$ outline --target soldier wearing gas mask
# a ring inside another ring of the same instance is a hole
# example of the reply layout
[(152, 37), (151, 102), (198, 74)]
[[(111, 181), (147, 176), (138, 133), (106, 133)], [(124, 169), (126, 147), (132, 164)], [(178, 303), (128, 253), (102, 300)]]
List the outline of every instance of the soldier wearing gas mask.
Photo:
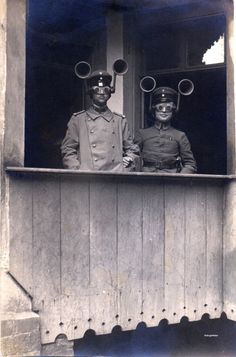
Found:
[(177, 172), (189, 174), (197, 172), (196, 162), (192, 153), (189, 141), (185, 133), (176, 129), (171, 126), (171, 120), (176, 111), (178, 94), (175, 90), (169, 87), (159, 87), (153, 91), (151, 102), (151, 111), (155, 121), (154, 126), (146, 129), (140, 129), (135, 136), (134, 142), (139, 145), (141, 151), (142, 163), (142, 171), (148, 172), (171, 173), (177, 173)]
[(73, 114), (68, 124), (66, 135), (62, 143), (61, 149), (64, 169), (87, 170), (124, 171), (129, 171), (133, 170), (134, 164), (134, 160), (139, 154), (139, 146), (135, 145), (129, 131), (127, 121), (124, 115), (119, 114), (112, 112), (107, 106), (107, 102), (111, 96), (112, 90), (111, 84), (112, 76), (107, 72), (103, 70), (99, 70), (94, 72), (86, 78), (88, 92), (92, 102), (91, 106), (86, 110)]

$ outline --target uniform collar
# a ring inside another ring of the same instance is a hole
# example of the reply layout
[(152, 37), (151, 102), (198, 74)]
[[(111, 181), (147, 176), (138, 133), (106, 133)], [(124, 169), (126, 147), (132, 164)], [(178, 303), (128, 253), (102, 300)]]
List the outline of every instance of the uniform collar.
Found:
[(103, 111), (99, 112), (92, 106), (86, 111), (90, 118), (94, 120), (95, 120), (99, 117), (103, 117), (105, 120), (109, 121), (113, 118), (113, 114), (108, 107), (105, 107)]
[(168, 123), (155, 123), (155, 125), (154, 125), (157, 129), (161, 130), (165, 130), (169, 129), (171, 125), (170, 126), (170, 122)]

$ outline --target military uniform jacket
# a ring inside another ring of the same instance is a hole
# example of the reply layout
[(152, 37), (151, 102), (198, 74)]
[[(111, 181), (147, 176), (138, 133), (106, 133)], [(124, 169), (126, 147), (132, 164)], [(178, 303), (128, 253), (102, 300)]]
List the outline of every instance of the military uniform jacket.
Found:
[(143, 171), (156, 172), (178, 172), (178, 160), (181, 159), (181, 163), (179, 172), (186, 173), (195, 173), (197, 169), (195, 160), (192, 153), (189, 141), (184, 132), (177, 130), (169, 125), (155, 125), (149, 128), (139, 130), (136, 135), (134, 141), (136, 143), (140, 146), (141, 154), (143, 161)]
[(133, 141), (131, 137), (126, 119), (123, 115), (112, 113), (108, 108), (103, 112), (99, 113), (92, 107), (88, 109), (89, 110), (73, 114), (68, 124), (66, 135), (62, 143), (61, 149), (63, 161), (63, 166), (68, 169), (93, 170), (101, 170), (124, 171), (123, 162), (123, 154), (134, 159), (138, 155), (139, 151), (138, 145), (134, 145)]

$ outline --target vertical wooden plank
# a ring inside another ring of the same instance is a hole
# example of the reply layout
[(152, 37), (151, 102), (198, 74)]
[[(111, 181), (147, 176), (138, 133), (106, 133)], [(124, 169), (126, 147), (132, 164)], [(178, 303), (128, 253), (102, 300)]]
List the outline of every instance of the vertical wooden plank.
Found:
[[(41, 305), (39, 310), (40, 322), (41, 340), (42, 344), (51, 343), (55, 341), (56, 337), (60, 334), (63, 327), (60, 323), (60, 311), (61, 301), (61, 297), (59, 294), (52, 297), (49, 295), (40, 302)], [(36, 305), (37, 303), (39, 307), (39, 304), (36, 300)], [(45, 283), (44, 286), (46, 285)]]
[(222, 262), (223, 256), (223, 199), (222, 195), (223, 187), (218, 183), (207, 183), (207, 220), (206, 224), (207, 236), (207, 248), (206, 285), (206, 302), (207, 306), (204, 306), (212, 318), (219, 317), (222, 311), (223, 305), (223, 260)]
[(163, 183), (159, 182), (146, 182), (143, 186), (143, 310), (143, 319), (148, 326), (157, 326), (163, 315), (162, 310), (164, 306), (164, 227), (164, 194)]
[(206, 257), (207, 244), (206, 237), (206, 224), (207, 220), (206, 216), (207, 212), (206, 207), (206, 183), (196, 183), (190, 184), (186, 187), (186, 246), (185, 253), (186, 251), (185, 266), (185, 299), (186, 313), (190, 320), (199, 320), (205, 311), (204, 306), (206, 303), (206, 268), (207, 270)]
[(116, 323), (115, 317), (117, 312), (117, 263), (116, 259), (117, 255), (117, 196), (116, 185), (110, 178), (104, 178), (101, 180), (92, 180), (90, 184), (90, 317), (90, 328), (94, 329), (97, 333), (103, 333), (110, 332), (112, 328)]
[(89, 284), (90, 274), (89, 269), (90, 255), (89, 228), (89, 181), (85, 178), (77, 178), (70, 177), (61, 179), (61, 296), (61, 333), (65, 333), (69, 339), (75, 339), (81, 337), (81, 331), (86, 331), (89, 327)]
[(34, 292), (33, 294), (35, 307), (41, 310), (45, 300), (56, 298), (60, 293), (60, 272), (61, 274), (60, 259), (61, 250), (60, 243), (60, 188), (59, 177), (45, 177), (41, 176), (33, 179), (33, 253), (34, 267), (33, 271), (34, 287)]
[(137, 324), (142, 320), (142, 279), (142, 224), (143, 220), (142, 213), (142, 184), (133, 182), (124, 182), (119, 183), (118, 190), (118, 278), (119, 300), (119, 309), (117, 323), (121, 325), (124, 330), (132, 329), (136, 328)]
[(224, 309), (229, 319), (236, 320), (236, 291), (235, 287), (236, 275), (236, 221), (236, 183), (235, 179), (231, 179), (233, 180), (228, 181), (225, 188), (225, 203), (224, 218), (223, 257), (223, 289)]
[(185, 182), (180, 183), (167, 181), (165, 183), (165, 258), (164, 262), (165, 276), (165, 304), (163, 307), (163, 317), (167, 318), (170, 323), (178, 322), (184, 314), (184, 276), (185, 272), (184, 267), (185, 245)]
[(32, 184), (31, 177), (21, 176), (16, 176), (9, 179), (9, 223), (10, 245), (10, 272), (18, 282), (28, 293), (32, 295), (32, 266), (33, 262), (32, 255)]
[(24, 166), (25, 132), (25, 96), (26, 62), (26, 45), (25, 41), (26, 35), (26, 0), (19, 1), (1, 1), (1, 24), (4, 18), (3, 16), (5, 5), (6, 7), (6, 21), (4, 29), (1, 33), (1, 59), (3, 59), (1, 67), (1, 142), (1, 166), (2, 174), (5, 169), (5, 165), (10, 166)]

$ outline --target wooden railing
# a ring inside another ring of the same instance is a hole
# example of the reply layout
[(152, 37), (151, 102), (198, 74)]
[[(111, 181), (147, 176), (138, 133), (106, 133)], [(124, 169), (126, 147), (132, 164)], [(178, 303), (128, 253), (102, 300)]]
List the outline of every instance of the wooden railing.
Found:
[(227, 176), (195, 175), (168, 175), (136, 173), (122, 174), (96, 172), (92, 173), (44, 169), (8, 168), (9, 196), (10, 272), (22, 286), (32, 297), (34, 310), (39, 312), (41, 319), (42, 343), (52, 342), (58, 334), (65, 333), (69, 339), (81, 338), (87, 329), (93, 329), (99, 334), (110, 333), (114, 325), (119, 325), (125, 330), (135, 329), (139, 322), (143, 321), (149, 326), (157, 326), (161, 319), (166, 319), (171, 323), (178, 323), (184, 315), (191, 320), (199, 320), (205, 312), (212, 317), (219, 317), (224, 308), (224, 284), (223, 269), (225, 265), (223, 245), (225, 190), (231, 178)]

